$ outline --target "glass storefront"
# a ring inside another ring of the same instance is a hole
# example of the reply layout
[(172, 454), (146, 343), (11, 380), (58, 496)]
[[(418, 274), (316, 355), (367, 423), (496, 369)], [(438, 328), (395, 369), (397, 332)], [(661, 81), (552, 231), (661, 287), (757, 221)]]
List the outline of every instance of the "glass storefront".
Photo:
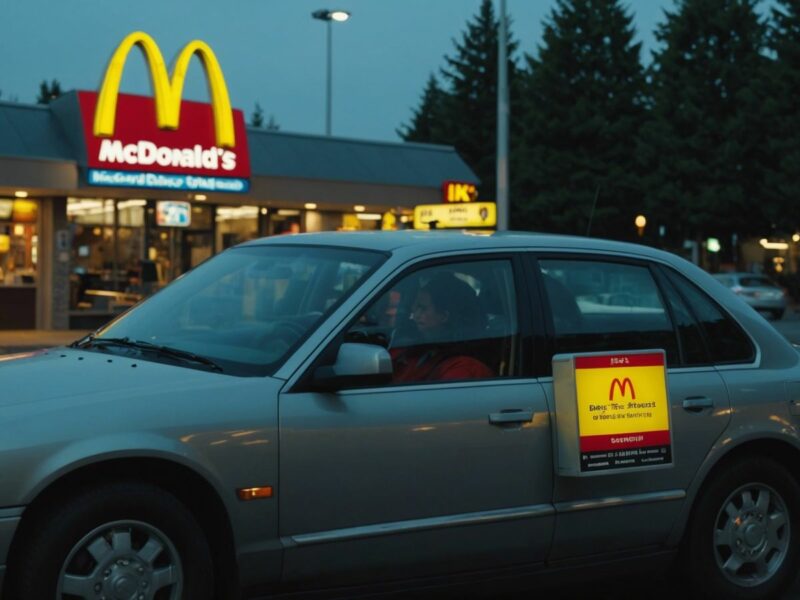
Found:
[(0, 198), (0, 329), (36, 327), (36, 298), (38, 247), (38, 202), (34, 200)]
[[(407, 215), (362, 212), (348, 213), (307, 209), (272, 209), (251, 205), (232, 206), (207, 204), (203, 201), (184, 201), (149, 199), (127, 199), (67, 198), (67, 214), (72, 243), (70, 258), (70, 326), (82, 328), (94, 327), (159, 289), (216, 253), (238, 244), (264, 236), (304, 232), (370, 230), (406, 227)], [(0, 236), (0, 268), (2, 264), (3, 238)], [(33, 230), (25, 229), (25, 236), (35, 235), (35, 225)]]

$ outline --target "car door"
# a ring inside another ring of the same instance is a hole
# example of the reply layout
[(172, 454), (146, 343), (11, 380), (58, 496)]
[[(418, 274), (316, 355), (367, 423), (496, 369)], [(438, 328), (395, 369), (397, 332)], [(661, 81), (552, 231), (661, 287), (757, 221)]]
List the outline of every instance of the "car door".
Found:
[[(520, 283), (518, 259), (506, 255), (480, 259), (462, 256), (414, 265), (377, 293), (356, 318), (345, 324), (333, 345), (323, 350), (314, 368), (344, 340), (386, 344), (394, 357), (397, 376), (397, 355), (417, 324), (408, 320), (409, 313), (417, 315), (421, 282), (428, 286), (443, 273), (450, 277), (449, 297), (467, 297), (481, 306), (472, 318), (461, 312), (456, 333), (470, 332), (457, 341), (458, 352), (475, 352), (470, 358), (448, 356), (445, 360), (460, 365), (447, 381), (406, 377), (405, 381), (332, 393), (303, 390), (302, 384), (312, 373), (305, 373), (280, 396), (280, 532), (285, 545), (284, 580), (359, 581), (462, 571), (543, 561), (550, 546), (553, 524), (551, 431), (546, 399), (542, 386), (521, 369), (531, 352), (525, 285)], [(482, 362), (491, 374), (468, 368), (472, 361)], [(450, 317), (460, 310), (451, 305)]]
[[(551, 560), (594, 554), (660, 545), (667, 540), (690, 485), (703, 460), (728, 423), (730, 416), (728, 393), (724, 383), (709, 357), (707, 341), (683, 299), (661, 276), (654, 266), (645, 262), (614, 257), (551, 255), (541, 254), (531, 265), (550, 315), (551, 348), (549, 354), (648, 349), (664, 349), (667, 359), (667, 392), (670, 408), (673, 463), (671, 467), (583, 477), (556, 477), (554, 496), (557, 518)], [(553, 386), (551, 380), (542, 382), (553, 407)], [(623, 396), (631, 390), (617, 389)]]

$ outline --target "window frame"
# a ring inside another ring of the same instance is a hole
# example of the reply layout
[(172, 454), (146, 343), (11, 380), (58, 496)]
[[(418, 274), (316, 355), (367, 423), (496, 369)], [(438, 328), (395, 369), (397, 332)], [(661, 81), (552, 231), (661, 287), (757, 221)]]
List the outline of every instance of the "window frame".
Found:
[(404, 382), (390, 382), (384, 385), (372, 385), (361, 387), (346, 387), (340, 392), (347, 392), (351, 390), (366, 391), (380, 391), (398, 388), (423, 387), (470, 383), (482, 384), (503, 382), (531, 378), (530, 355), (536, 356), (541, 354), (543, 340), (534, 335), (534, 320), (530, 306), (530, 293), (528, 280), (523, 263), (522, 253), (505, 251), (475, 253), (451, 254), (429, 258), (423, 257), (419, 260), (401, 268), (396, 274), (386, 280), (362, 301), (353, 316), (340, 324), (334, 336), (317, 355), (292, 386), (291, 393), (313, 391), (313, 374), (318, 367), (333, 364), (346, 333), (357, 321), (365, 310), (400, 281), (421, 270), (446, 265), (504, 260), (510, 265), (514, 285), (517, 332), (514, 350), (518, 356), (516, 374), (489, 378), (460, 380)]

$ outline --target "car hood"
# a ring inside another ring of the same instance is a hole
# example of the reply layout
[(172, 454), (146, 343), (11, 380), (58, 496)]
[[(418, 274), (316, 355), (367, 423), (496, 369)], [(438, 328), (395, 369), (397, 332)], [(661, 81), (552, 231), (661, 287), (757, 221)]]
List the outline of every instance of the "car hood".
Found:
[(58, 348), (14, 355), (0, 356), (0, 384), (4, 392), (0, 395), (0, 408), (29, 403), (74, 399), (85, 401), (96, 401), (104, 399), (138, 397), (176, 393), (218, 386), (230, 386), (231, 382), (241, 379), (219, 373), (143, 360), (114, 354), (66, 348)]

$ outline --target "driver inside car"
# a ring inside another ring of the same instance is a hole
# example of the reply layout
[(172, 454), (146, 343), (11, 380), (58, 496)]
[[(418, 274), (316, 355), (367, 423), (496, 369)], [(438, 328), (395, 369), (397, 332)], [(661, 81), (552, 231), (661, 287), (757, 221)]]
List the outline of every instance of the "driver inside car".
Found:
[(481, 330), (484, 319), (475, 291), (465, 282), (449, 273), (439, 273), (417, 292), (410, 317), (413, 341), (401, 348), (395, 348), (390, 351), (394, 369), (393, 382), (435, 381), (484, 378), (492, 378), (494, 374), (490, 368), (470, 354), (467, 342), (479, 336), (473, 335)]

